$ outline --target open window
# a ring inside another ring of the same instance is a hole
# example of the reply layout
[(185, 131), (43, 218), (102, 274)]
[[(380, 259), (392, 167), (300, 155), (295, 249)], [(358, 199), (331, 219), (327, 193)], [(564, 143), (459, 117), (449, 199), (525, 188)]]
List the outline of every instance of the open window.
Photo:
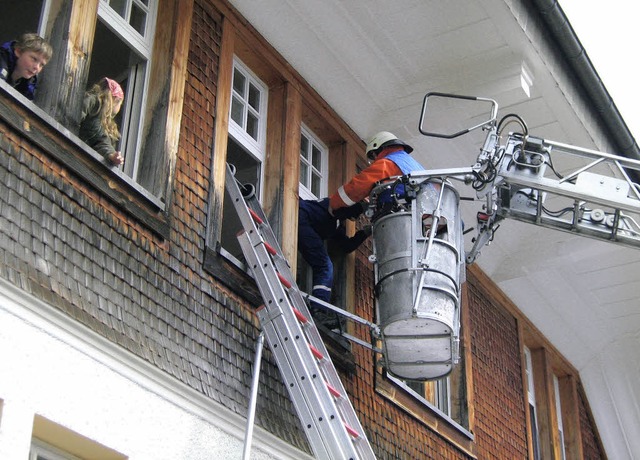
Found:
[(87, 90), (105, 76), (118, 81), (124, 90), (125, 98), (121, 111), (117, 117), (121, 138), (118, 147), (125, 159), (123, 167), (125, 173), (134, 179), (138, 176), (141, 135), (141, 128), (145, 111), (143, 109), (146, 99), (155, 23), (155, 9), (158, 3), (154, 0), (100, 0), (94, 42), (87, 82)]
[[(229, 133), (226, 156), (228, 163), (234, 166), (236, 180), (243, 184), (251, 184), (254, 188), (259, 200), (262, 194), (266, 141), (267, 87), (252, 71), (237, 58), (234, 61), (230, 112)], [(241, 263), (244, 259), (236, 235), (241, 225), (234, 207), (225, 191), (220, 245), (222, 254), (236, 264)]]
[(3, 2), (2, 9), (2, 14), (0, 17), (0, 44), (16, 39), (25, 32), (35, 32), (42, 36), (44, 32), (44, 24), (47, 16), (50, 0), (25, 0), (17, 2)]
[[(328, 149), (315, 133), (303, 124), (301, 128), (300, 145), (300, 173), (299, 198), (313, 200), (322, 198), (327, 195), (328, 157)], [(311, 293), (313, 289), (312, 272), (311, 268), (298, 252), (297, 263), (297, 282), (300, 288), (307, 293)]]

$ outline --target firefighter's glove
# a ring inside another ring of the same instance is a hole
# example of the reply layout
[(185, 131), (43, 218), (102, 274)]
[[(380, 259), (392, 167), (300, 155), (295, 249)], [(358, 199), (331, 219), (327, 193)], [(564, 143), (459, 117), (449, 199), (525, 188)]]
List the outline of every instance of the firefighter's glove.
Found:
[(333, 210), (333, 215), (337, 220), (355, 219), (359, 216), (364, 212), (364, 203), (359, 202), (351, 206), (344, 207)]

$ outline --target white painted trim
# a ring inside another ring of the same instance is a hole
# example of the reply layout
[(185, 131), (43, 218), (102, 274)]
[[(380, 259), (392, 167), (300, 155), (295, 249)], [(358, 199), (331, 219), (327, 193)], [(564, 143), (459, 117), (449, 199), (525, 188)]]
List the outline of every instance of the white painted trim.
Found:
[[(147, 362), (92, 331), (59, 310), (12, 285), (0, 278), (0, 309), (47, 333), (78, 351), (165, 400), (202, 419), (237, 439), (244, 440), (246, 419), (215, 402)], [(313, 459), (308, 455), (256, 425), (253, 435), (253, 446), (284, 459)]]

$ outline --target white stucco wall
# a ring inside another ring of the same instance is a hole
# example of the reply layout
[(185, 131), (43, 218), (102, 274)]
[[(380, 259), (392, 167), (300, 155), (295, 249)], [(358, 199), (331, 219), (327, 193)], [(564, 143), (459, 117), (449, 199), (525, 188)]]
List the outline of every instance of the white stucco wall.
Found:
[[(7, 460), (26, 460), (29, 452), (34, 415), (38, 414), (77, 433), (119, 452), (133, 460), (154, 460), (241, 459), (244, 445), (245, 419), (212, 402), (122, 349), (87, 330), (57, 311), (4, 283), (0, 283), (0, 398), (2, 405), (0, 416), (0, 458)], [(251, 459), (297, 459), (310, 458), (277, 438), (255, 427)]]

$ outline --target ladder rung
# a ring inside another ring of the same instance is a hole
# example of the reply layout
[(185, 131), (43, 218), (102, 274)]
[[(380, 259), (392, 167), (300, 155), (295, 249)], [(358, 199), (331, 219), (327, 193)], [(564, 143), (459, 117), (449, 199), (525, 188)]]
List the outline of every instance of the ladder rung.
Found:
[(282, 275), (278, 272), (277, 275), (283, 285), (288, 289), (290, 289), (292, 286), (290, 282)]
[(272, 255), (276, 255), (277, 253), (276, 249), (272, 246), (266, 242), (264, 242), (264, 245), (267, 251), (268, 252)]
[(296, 317), (300, 323), (304, 324), (308, 323), (309, 320), (308, 319), (301, 311), (294, 307), (293, 310)]
[(360, 434), (355, 430), (349, 426), (345, 424), (345, 428), (350, 435), (354, 438), (356, 438), (356, 439), (360, 437)]
[(337, 398), (341, 398), (342, 396), (342, 394), (334, 387), (328, 383), (326, 383), (327, 387), (329, 391), (333, 396)]
[(250, 214), (256, 223), (260, 225), (263, 224), (263, 220), (262, 219), (256, 212), (249, 208), (248, 209), (248, 210)]
[(324, 359), (324, 356), (317, 348), (310, 344), (309, 346), (312, 353), (318, 360), (320, 360)]

